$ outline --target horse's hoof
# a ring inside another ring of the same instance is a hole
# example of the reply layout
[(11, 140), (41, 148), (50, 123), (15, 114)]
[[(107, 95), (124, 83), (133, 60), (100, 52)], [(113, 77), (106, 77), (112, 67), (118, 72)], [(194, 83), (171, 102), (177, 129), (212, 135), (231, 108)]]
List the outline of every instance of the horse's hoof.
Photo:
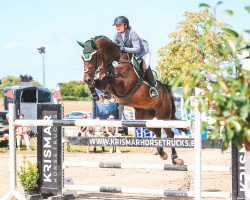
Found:
[(172, 163), (175, 165), (184, 165), (184, 161), (182, 159), (176, 158), (174, 159), (172, 159)]
[(165, 152), (161, 157), (162, 160), (167, 160), (168, 158), (168, 156)]
[(104, 98), (110, 100), (112, 97), (111, 93), (107, 92), (104, 93)]
[(99, 99), (99, 95), (92, 95), (92, 100), (97, 101), (99, 101), (100, 97)]

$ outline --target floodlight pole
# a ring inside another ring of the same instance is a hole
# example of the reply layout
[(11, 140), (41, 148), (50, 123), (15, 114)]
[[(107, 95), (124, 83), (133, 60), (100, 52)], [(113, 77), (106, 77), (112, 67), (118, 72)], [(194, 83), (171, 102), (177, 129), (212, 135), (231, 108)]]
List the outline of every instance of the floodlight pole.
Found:
[(43, 75), (43, 86), (45, 87), (46, 86), (45, 81), (45, 47), (41, 47), (36, 49), (39, 51), (39, 54), (42, 54), (42, 60), (43, 72), (42, 77)]

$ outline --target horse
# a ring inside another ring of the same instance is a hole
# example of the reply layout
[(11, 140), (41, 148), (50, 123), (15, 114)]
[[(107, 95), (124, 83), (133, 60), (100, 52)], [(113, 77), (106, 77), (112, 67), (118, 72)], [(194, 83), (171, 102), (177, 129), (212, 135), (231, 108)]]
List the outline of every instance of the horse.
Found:
[[(157, 80), (157, 87), (159, 94), (159, 96), (155, 98), (151, 98), (149, 94), (149, 85), (138, 76), (138, 73), (135, 69), (127, 53), (120, 52), (120, 46), (105, 36), (97, 36), (85, 42), (86, 43), (78, 42), (78, 43), (83, 49), (83, 53), (82, 58), (84, 66), (84, 80), (87, 84), (91, 92), (94, 99), (99, 100), (99, 97), (94, 89), (96, 88), (107, 93), (108, 92), (112, 94), (118, 102), (124, 105), (132, 107), (135, 109), (135, 119), (149, 120), (156, 118), (160, 120), (175, 120), (175, 108), (173, 95), (170, 86), (164, 84)], [(176, 165), (183, 165), (184, 161), (178, 157), (175, 148), (171, 148), (172, 163)], [(157, 152), (164, 161), (169, 157), (164, 151), (163, 147), (157, 147)], [(155, 133), (157, 138), (161, 138), (161, 128), (150, 128), (151, 131)], [(174, 138), (174, 132), (169, 128), (164, 128), (164, 130), (170, 138)]]

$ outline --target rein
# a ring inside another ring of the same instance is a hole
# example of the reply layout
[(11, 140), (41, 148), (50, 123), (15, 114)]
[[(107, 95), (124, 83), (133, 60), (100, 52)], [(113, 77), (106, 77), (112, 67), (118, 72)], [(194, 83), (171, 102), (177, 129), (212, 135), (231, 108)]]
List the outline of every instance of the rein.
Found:
[[(117, 73), (116, 75), (114, 71), (115, 67), (116, 67), (120, 64), (127, 63), (131, 63), (131, 60), (130, 59), (120, 59), (121, 55), (119, 53), (119, 55), (108, 62), (105, 66), (106, 70), (105, 69), (105, 74), (106, 76), (117, 77)], [(128, 57), (129, 58), (129, 54)]]

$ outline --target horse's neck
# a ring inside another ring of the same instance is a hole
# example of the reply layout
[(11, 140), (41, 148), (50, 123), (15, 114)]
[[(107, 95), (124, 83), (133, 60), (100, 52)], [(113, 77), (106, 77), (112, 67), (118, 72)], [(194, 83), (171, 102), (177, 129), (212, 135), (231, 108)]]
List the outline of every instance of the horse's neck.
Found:
[(102, 41), (98, 40), (98, 46), (100, 46), (100, 50), (102, 55), (103, 55), (103, 60), (105, 65), (106, 62), (106, 64), (110, 62), (115, 58), (118, 58), (119, 56), (119, 49), (117, 45), (111, 41), (103, 40)]
[(136, 83), (138, 79), (138, 78), (136, 75), (132, 65), (130, 64), (132, 63), (124, 63), (123, 66), (119, 67), (116, 69), (115, 69), (117, 76), (118, 77), (115, 77), (113, 82), (111, 84), (112, 88), (114, 92), (117, 96), (123, 96), (129, 93)]

